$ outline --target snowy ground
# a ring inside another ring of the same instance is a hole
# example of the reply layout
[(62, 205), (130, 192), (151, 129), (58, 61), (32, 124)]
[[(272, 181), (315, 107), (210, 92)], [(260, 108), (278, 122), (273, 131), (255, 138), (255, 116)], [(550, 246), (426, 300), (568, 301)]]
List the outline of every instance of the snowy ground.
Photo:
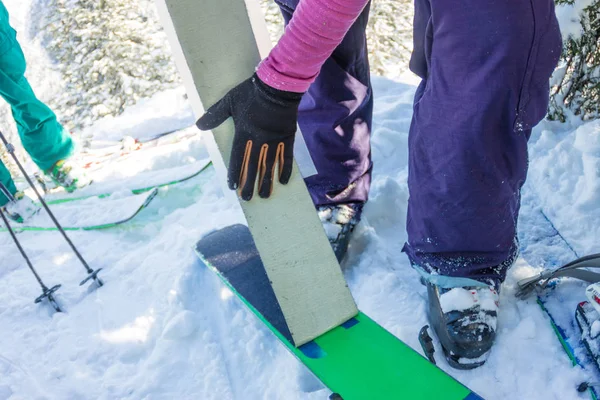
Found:
[[(328, 391), (305, 392), (300, 382), (304, 375), (296, 361), (208, 270), (201, 268), (191, 247), (207, 231), (244, 220), (236, 204), (227, 201), (211, 169), (204, 176), (160, 191), (159, 197), (131, 223), (109, 230), (69, 233), (92, 268), (102, 268), (106, 285), (97, 291), (77, 286), (85, 272), (58, 233), (21, 233), (20, 240), (47, 285), (64, 284), (58, 296), (67, 313), (53, 314), (47, 306), (32, 304), (40, 290), (7, 233), (0, 236), (0, 399), (325, 399)], [(530, 179), (525, 191), (520, 235), (526, 248), (502, 289), (499, 339), (485, 367), (469, 372), (452, 370), (440, 359), (440, 366), (487, 399), (586, 399), (573, 388), (587, 378), (583, 372), (572, 368), (547, 320), (533, 300), (519, 301), (514, 298), (515, 282), (557, 259), (574, 257), (561, 245), (541, 246), (535, 226), (541, 208), (581, 255), (593, 252), (600, 240), (600, 192), (600, 124), (563, 127), (543, 122), (532, 135)], [(371, 199), (354, 239), (343, 270), (360, 309), (420, 352), (416, 333), (426, 322), (424, 288), (400, 251), (406, 236), (404, 228), (407, 197), (407, 140), (415, 82), (407, 78), (402, 82), (374, 79), (376, 98), (373, 140), (374, 176)], [(184, 102), (174, 101), (177, 91), (163, 93), (119, 119), (100, 121), (93, 132), (96, 140), (115, 140), (142, 126), (183, 127), (193, 118)], [(199, 136), (153, 149), (141, 150), (105, 168), (117, 179), (142, 173), (159, 175), (168, 169), (193, 164), (207, 156)], [(18, 9), (19, 0), (4, 1), (10, 11)], [(28, 51), (36, 53), (33, 43)], [(43, 91), (49, 88), (39, 81)]]
[[(68, 313), (52, 315), (47, 307), (32, 304), (39, 290), (7, 234), (0, 237), (0, 256), (7, 261), (0, 275), (0, 398), (73, 399), (98, 398), (156, 399), (169, 398), (235, 399), (326, 398), (326, 391), (306, 393), (299, 388), (297, 362), (229, 292), (225, 291), (211, 272), (200, 267), (191, 247), (205, 232), (243, 219), (236, 206), (225, 199), (214, 177), (201, 187), (193, 180), (161, 192), (160, 198), (131, 223), (117, 229), (69, 234), (93, 268), (103, 267), (106, 286), (93, 292), (77, 286), (85, 272), (56, 233), (26, 233), (18, 235), (47, 284), (63, 283), (59, 298)], [(372, 199), (365, 211), (365, 220), (357, 232), (344, 271), (360, 308), (411, 346), (418, 349), (417, 332), (425, 322), (425, 293), (400, 250), (405, 238), (407, 139), (414, 84), (396, 83), (379, 78), (374, 81), (377, 95), (373, 147), (375, 166)], [(575, 398), (574, 386), (585, 377), (571, 367), (548, 323), (533, 300), (521, 302), (513, 298), (515, 279), (529, 275), (534, 269), (521, 259), (512, 271), (501, 295), (502, 310), (498, 342), (486, 366), (471, 372), (460, 372), (441, 366), (487, 399), (523, 398), (532, 399), (558, 399)], [(168, 151), (141, 150), (120, 163), (118, 170), (155, 171), (200, 160), (207, 155), (198, 136), (173, 145)], [(571, 147), (545, 147), (543, 139), (552, 133), (537, 133), (533, 143), (532, 183), (543, 185), (535, 169), (545, 170), (543, 152), (554, 158), (570, 157), (569, 167), (583, 157)], [(561, 181), (594, 180), (581, 168), (580, 175), (563, 167)], [(594, 213), (573, 208), (565, 218), (589, 216)], [(153, 112), (140, 109), (137, 115), (141, 123)], [(564, 134), (558, 138), (578, 137), (579, 133)], [(579, 129), (593, 129), (593, 123)]]

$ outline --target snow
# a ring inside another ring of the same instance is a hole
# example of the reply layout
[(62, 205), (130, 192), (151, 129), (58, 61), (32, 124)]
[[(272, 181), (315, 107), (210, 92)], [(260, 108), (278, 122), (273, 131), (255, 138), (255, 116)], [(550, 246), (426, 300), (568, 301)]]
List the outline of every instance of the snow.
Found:
[(342, 231), (342, 226), (351, 223), (356, 224), (354, 209), (348, 206), (332, 207), (323, 206), (319, 208), (318, 215), (328, 238), (331, 240), (336, 240)]
[(600, 320), (597, 320), (593, 322), (590, 328), (590, 334), (591, 338), (597, 338), (600, 333)]
[[(124, 113), (118, 117), (106, 117), (94, 123), (93, 127), (85, 129), (81, 137), (99, 139), (94, 142), (116, 140), (121, 140), (124, 131), (131, 137), (138, 139), (145, 139), (155, 135), (188, 127), (194, 124), (195, 120), (190, 106), (186, 99), (183, 87), (178, 88), (166, 90), (158, 93), (149, 99), (139, 100), (137, 104), (126, 109)], [(140, 121), (139, 114), (144, 113), (145, 119)]]
[(454, 288), (440, 295), (440, 304), (444, 313), (450, 312), (454, 310), (463, 311), (478, 305), (482, 310), (497, 311), (498, 307), (497, 305), (498, 299), (496, 291), (488, 288), (476, 289)]
[(562, 4), (556, 5), (556, 14), (559, 22), (562, 35), (565, 40), (570, 37), (576, 40), (582, 35), (581, 22), (581, 17), (584, 10), (595, 2), (593, 0), (577, 0), (570, 4)]
[[(57, 232), (27, 232), (17, 235), (46, 285), (63, 284), (57, 296), (66, 313), (52, 313), (50, 307), (32, 303), (41, 291), (7, 233), (0, 235), (0, 399), (325, 399), (329, 392), (309, 379), (306, 372), (275, 338), (210, 271), (201, 267), (192, 249), (196, 241), (210, 231), (244, 220), (239, 208), (224, 195), (212, 169), (207, 174), (159, 191), (158, 197), (135, 219), (117, 229), (68, 233), (91, 267), (103, 269), (104, 288), (78, 287), (86, 272)], [(576, 386), (589, 376), (570, 365), (547, 319), (533, 299), (523, 301), (515, 299), (516, 281), (575, 256), (544, 223), (543, 211), (580, 255), (592, 252), (600, 237), (599, 180), (600, 160), (600, 124), (592, 122), (578, 126), (563, 126), (543, 122), (532, 135), (530, 179), (524, 191), (520, 230), (523, 255), (512, 269), (501, 291), (497, 342), (484, 366), (472, 371), (455, 371), (436, 353), (439, 366), (487, 399), (576, 399)], [(371, 199), (353, 238), (343, 272), (360, 309), (419, 352), (418, 332), (426, 322), (426, 292), (401, 250), (407, 235), (404, 228), (407, 202), (407, 143), (415, 84), (414, 77), (394, 81), (374, 77), (376, 95), (373, 143), (374, 172)], [(115, 191), (139, 184), (138, 177), (172, 176), (204, 160), (207, 153), (199, 136), (187, 135), (179, 142), (136, 152), (97, 171), (99, 185), (120, 179)], [(188, 126), (193, 119), (179, 89), (161, 93), (118, 118), (101, 121), (91, 130), (94, 140), (112, 141), (156, 128), (152, 133)], [(28, 0), (6, 0), (16, 25), (25, 23)], [(53, 83), (42, 73), (29, 75), (40, 93), (51, 93)], [(35, 70), (42, 71), (44, 57), (33, 42), (25, 46), (27, 56), (40, 61)], [(575, 300), (586, 298), (580, 284), (565, 283)], [(572, 325), (574, 309), (570, 303), (560, 321)]]
[[(60, 191), (47, 195), (47, 200), (54, 200), (77, 197), (82, 198), (110, 193), (126, 192), (127, 194), (132, 190), (139, 190), (177, 180), (189, 179), (205, 169), (210, 160), (206, 156), (205, 152), (200, 154), (199, 160), (187, 158), (183, 165), (171, 167), (167, 166), (157, 170), (154, 163), (143, 163), (150, 157), (160, 152), (154, 151), (147, 151), (134, 154), (129, 158), (123, 161), (104, 163), (97, 171), (92, 171), (93, 184), (80, 189), (73, 195)], [(182, 143), (156, 148), (162, 152), (169, 151), (180, 152), (184, 146), (192, 143)]]
[(546, 194), (539, 197), (539, 204), (547, 216), (579, 255), (583, 255), (598, 252), (598, 238), (600, 238), (600, 171), (600, 119), (582, 124), (574, 130), (560, 131), (551, 131), (553, 124), (545, 122), (541, 124), (531, 146), (532, 155), (530, 166), (529, 180), (537, 193)]
[[(273, 398), (324, 399), (325, 389), (306, 394), (306, 376), (295, 360), (258, 321), (219, 282), (211, 272), (200, 267), (191, 247), (206, 232), (243, 220), (237, 205), (227, 201), (214, 177), (199, 188), (195, 179), (164, 191), (137, 219), (119, 229), (69, 233), (90, 265), (101, 269), (107, 285), (95, 291), (77, 286), (85, 273), (57, 233), (28, 233), (18, 235), (47, 285), (62, 283), (59, 300), (68, 313), (52, 315), (48, 307), (32, 304), (40, 291), (7, 235), (0, 236), (0, 256), (13, 262), (0, 273), (0, 329), (5, 329), (0, 347), (0, 388), (14, 398), (122, 398), (131, 399), (154, 398), (252, 399)], [(406, 143), (414, 85), (375, 78), (377, 97), (373, 152), (375, 164), (373, 199), (365, 209), (365, 221), (358, 226), (344, 270), (360, 309), (419, 351), (418, 330), (427, 323), (425, 290), (399, 250), (406, 237), (403, 226), (406, 209)], [(487, 399), (519, 398), (562, 399), (575, 397), (574, 387), (586, 377), (571, 367), (543, 314), (533, 300), (517, 301), (514, 296), (516, 280), (529, 275), (536, 270), (520, 258), (501, 293), (498, 341), (484, 367), (468, 372), (453, 370), (440, 358), (440, 366)], [(169, 164), (185, 163), (189, 158), (201, 159), (204, 154), (199, 137), (191, 137), (171, 152), (141, 152), (134, 157), (159, 172)]]
[[(138, 209), (148, 200), (152, 198), (152, 190), (142, 195), (118, 197), (118, 196), (102, 199), (96, 197), (82, 200), (74, 206), (73, 204), (59, 204), (51, 206), (52, 212), (63, 228), (77, 228), (97, 226), (113, 223), (125, 220), (135, 214)], [(41, 209), (38, 213), (19, 226), (31, 226), (45, 228), (55, 228), (54, 224), (46, 212)], [(16, 228), (17, 224), (12, 227)]]

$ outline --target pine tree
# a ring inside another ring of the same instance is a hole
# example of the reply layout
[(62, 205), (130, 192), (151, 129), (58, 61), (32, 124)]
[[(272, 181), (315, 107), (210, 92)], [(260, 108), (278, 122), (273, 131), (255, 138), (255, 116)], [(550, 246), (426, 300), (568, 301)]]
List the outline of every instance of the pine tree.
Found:
[[(553, 84), (549, 114), (550, 119), (565, 122), (570, 115), (585, 120), (600, 118), (600, 0), (556, 0), (558, 12), (562, 20), (563, 25), (564, 47), (560, 63), (553, 77)], [(569, 23), (581, 24), (581, 33), (576, 29), (571, 33), (567, 27)]]
[[(412, 48), (412, 27), (414, 11), (412, 0), (377, 0), (371, 2), (371, 7), (367, 33), (370, 66), (373, 73), (391, 78), (397, 77), (408, 69), (408, 64)], [(261, 0), (261, 2), (273, 44), (277, 41), (283, 32), (283, 21), (278, 7), (274, 0)]]
[(45, 0), (41, 10), (42, 15), (34, 28), (61, 72), (65, 83), (64, 91), (51, 100), (49, 105), (53, 108), (70, 129), (78, 129), (88, 126), (101, 117), (119, 115), (127, 106), (135, 104), (138, 99), (151, 96), (155, 93), (179, 84), (179, 79), (165, 35), (158, 20), (154, 3), (150, 0)]

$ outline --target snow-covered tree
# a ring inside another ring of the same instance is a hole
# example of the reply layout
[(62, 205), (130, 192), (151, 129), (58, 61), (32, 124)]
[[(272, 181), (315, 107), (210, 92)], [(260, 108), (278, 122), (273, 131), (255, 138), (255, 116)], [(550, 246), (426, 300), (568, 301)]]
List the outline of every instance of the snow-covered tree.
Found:
[(558, 69), (554, 72), (549, 115), (551, 119), (563, 121), (572, 115), (585, 120), (600, 118), (600, 0), (556, 0), (558, 15), (564, 40), (564, 49)]
[(371, 67), (371, 71), (379, 75), (394, 78), (407, 70), (412, 48), (414, 6), (412, 0), (376, 0), (371, 2), (371, 7), (367, 35)]
[[(395, 77), (407, 70), (412, 47), (412, 21), (414, 13), (412, 0), (376, 0), (371, 3), (371, 8), (367, 34), (371, 69), (374, 73), (391, 78)], [(283, 32), (283, 21), (277, 5), (274, 0), (260, 0), (266, 17), (268, 28), (272, 39), (275, 43)]]
[(137, 100), (178, 84), (180, 79), (173, 61), (166, 37), (159, 22), (153, 0), (38, 0), (36, 17), (32, 31), (40, 39), (61, 72), (65, 83), (64, 90), (53, 98), (49, 104), (60, 116), (62, 122), (72, 129), (85, 127), (102, 117), (120, 115), (128, 105), (135, 104)]

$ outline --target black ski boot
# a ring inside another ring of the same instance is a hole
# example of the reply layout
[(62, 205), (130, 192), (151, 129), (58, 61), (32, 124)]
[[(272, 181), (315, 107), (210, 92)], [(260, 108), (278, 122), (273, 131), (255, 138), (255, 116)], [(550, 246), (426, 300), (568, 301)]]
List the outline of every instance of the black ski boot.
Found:
[(493, 286), (485, 287), (462, 287), (446, 289), (428, 283), (429, 316), (430, 322), (442, 346), (446, 359), (451, 366), (458, 369), (471, 369), (476, 368), (484, 364), (495, 339), (496, 333), (498, 306), (498, 294)]
[(345, 256), (347, 251), (352, 232), (360, 220), (361, 212), (362, 214), (363, 203), (344, 203), (346, 204), (325, 205), (317, 207), (318, 213), (327, 235), (333, 250), (340, 264)]

